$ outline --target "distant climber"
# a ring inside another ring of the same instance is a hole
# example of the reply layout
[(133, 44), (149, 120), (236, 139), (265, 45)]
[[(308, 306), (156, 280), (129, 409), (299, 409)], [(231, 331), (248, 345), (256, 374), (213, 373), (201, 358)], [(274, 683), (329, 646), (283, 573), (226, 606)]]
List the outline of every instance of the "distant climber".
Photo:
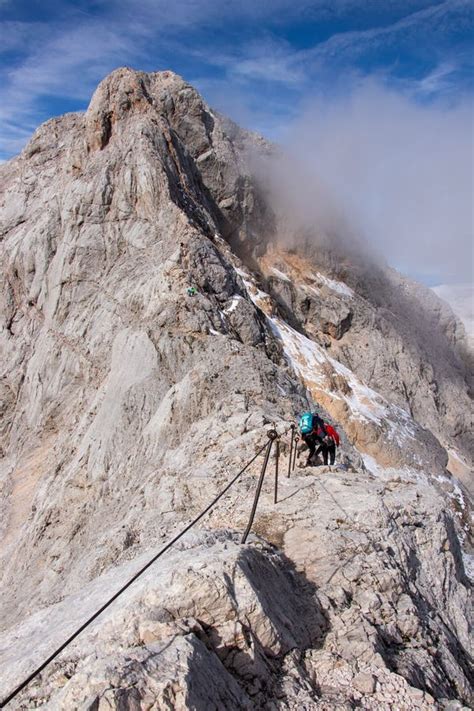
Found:
[(315, 453), (316, 457), (320, 452), (323, 457), (324, 464), (328, 466), (328, 459), (330, 465), (334, 465), (335, 461), (336, 447), (339, 446), (340, 440), (339, 434), (332, 426), (327, 423), (323, 423), (325, 434), (321, 443)]
[(309, 452), (306, 463), (306, 467), (310, 465), (316, 452), (316, 447), (322, 445), (326, 432), (324, 428), (324, 422), (317, 413), (306, 412), (301, 415), (299, 422), (299, 430), (302, 438), (309, 450)]
[(194, 296), (198, 294), (197, 289), (193, 286), (191, 286), (186, 289), (188, 297), (189, 296)]

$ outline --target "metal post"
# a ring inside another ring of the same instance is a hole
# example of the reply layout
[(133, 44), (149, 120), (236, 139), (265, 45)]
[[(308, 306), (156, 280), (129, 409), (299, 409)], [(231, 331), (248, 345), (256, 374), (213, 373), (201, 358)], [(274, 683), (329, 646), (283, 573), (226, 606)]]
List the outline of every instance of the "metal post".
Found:
[(277, 438), (275, 444), (276, 449), (275, 472), (275, 481), (274, 500), (274, 504), (276, 504), (278, 500), (278, 485), (279, 465), (280, 443), (279, 437)]
[(288, 466), (288, 472), (287, 477), (290, 478), (291, 469), (293, 452), (293, 445), (295, 430), (295, 426), (293, 423), (291, 426), (291, 437), (290, 448)]
[(297, 446), (299, 439), (299, 437), (296, 433), (295, 439), (294, 452), (293, 457), (292, 470), (294, 470), (295, 469), (297, 452)]
[(273, 442), (278, 436), (276, 430), (270, 430), (268, 433), (269, 441), (265, 452), (265, 456), (260, 475), (249, 521), (241, 542), (243, 544), (245, 543), (252, 526), (258, 502), (262, 486), (271, 451)]

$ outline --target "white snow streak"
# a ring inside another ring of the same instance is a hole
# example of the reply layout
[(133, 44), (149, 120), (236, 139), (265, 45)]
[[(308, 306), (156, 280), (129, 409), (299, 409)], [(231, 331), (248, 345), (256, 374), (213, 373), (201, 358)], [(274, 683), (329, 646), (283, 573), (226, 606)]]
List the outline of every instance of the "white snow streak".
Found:
[(318, 272), (315, 277), (318, 282), (343, 295), (353, 298), (354, 294), (353, 290), (344, 283), (340, 281), (334, 280)]
[[(257, 288), (250, 275), (242, 270), (237, 269), (244, 282), (251, 301), (265, 312), (270, 327), (277, 338), (281, 341), (286, 358), (298, 376), (308, 387), (312, 385), (328, 394), (333, 399), (345, 400), (350, 410), (352, 418), (361, 421), (370, 422), (386, 430), (386, 437), (401, 444), (408, 438), (414, 438), (416, 429), (411, 417), (402, 409), (390, 403), (360, 380), (344, 365), (327, 354), (321, 346), (297, 331), (280, 318), (269, 315), (267, 306), (271, 296)], [(328, 376), (330, 374), (342, 376), (351, 390), (346, 394), (339, 389), (335, 390), (328, 387)], [(352, 290), (338, 282), (333, 283), (341, 285), (352, 294)]]
[(273, 267), (271, 269), (272, 273), (281, 279), (288, 282), (292, 282), (291, 281), (288, 276), (279, 270)]
[(240, 295), (234, 295), (232, 298), (230, 306), (229, 305), (226, 309), (225, 308), (223, 313), (228, 315), (228, 314), (232, 313), (236, 309), (239, 302), (242, 298)]

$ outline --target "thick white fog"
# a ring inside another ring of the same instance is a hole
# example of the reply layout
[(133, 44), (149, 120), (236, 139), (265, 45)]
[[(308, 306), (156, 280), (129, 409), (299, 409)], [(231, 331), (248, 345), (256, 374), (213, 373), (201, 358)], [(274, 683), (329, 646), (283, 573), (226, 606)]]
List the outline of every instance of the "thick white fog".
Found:
[(410, 98), (387, 90), (373, 83), (366, 83), (347, 96), (328, 100), (320, 99), (308, 107), (301, 117), (289, 127), (284, 142), (284, 156), (265, 171), (281, 214), (297, 228), (338, 235), (349, 241), (362, 237), (391, 265), (406, 273), (427, 281), (438, 278), (439, 282), (468, 282), (473, 279), (473, 121), (472, 104), (450, 106), (421, 105)]

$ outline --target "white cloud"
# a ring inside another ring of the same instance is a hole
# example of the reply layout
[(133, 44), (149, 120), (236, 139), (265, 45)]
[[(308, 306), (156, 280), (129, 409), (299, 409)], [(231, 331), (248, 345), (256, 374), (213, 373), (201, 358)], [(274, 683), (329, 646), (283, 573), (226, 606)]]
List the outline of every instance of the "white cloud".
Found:
[[(46, 23), (0, 23), (4, 49), (25, 50), (24, 58), (3, 72), (0, 118), (0, 148), (6, 154), (21, 143), (20, 135), (1, 121), (8, 121), (25, 131), (48, 117), (45, 106), (51, 97), (70, 99), (85, 106), (94, 88), (103, 76), (113, 69), (124, 64), (155, 69), (164, 68), (164, 60), (175, 55), (176, 61), (196, 59), (196, 70), (190, 69), (185, 78), (191, 81), (205, 75), (206, 69), (217, 67), (221, 76), (207, 82), (212, 88), (205, 97), (225, 110), (235, 108), (234, 117), (248, 116), (247, 125), (278, 135), (284, 120), (295, 111), (295, 103), (324, 83), (337, 64), (345, 60), (344, 77), (351, 73), (350, 64), (370, 48), (397, 41), (412, 32), (416, 42), (420, 29), (448, 26), (453, 8), (464, 8), (467, 0), (449, 0), (435, 4), (427, 0), (396, 0), (382, 7), (378, 0), (337, 0), (329, 4), (326, 0), (301, 0), (296, 4), (291, 0), (243, 0), (238, 3), (224, 3), (217, 0), (144, 0), (138, 4), (123, 0), (96, 0), (93, 12), (82, 12), (79, 5), (59, 4), (57, 21)], [(381, 26), (364, 31), (340, 33), (313, 47), (301, 51), (277, 36), (279, 28), (284, 27), (289, 18), (315, 22), (347, 17), (370, 18), (371, 14), (380, 18)], [(454, 70), (441, 75), (434, 72), (418, 85), (418, 90), (425, 94), (443, 90), (449, 83)], [(221, 29), (232, 32), (241, 22), (247, 22), (247, 31), (227, 48), (219, 40)], [(264, 85), (274, 85), (274, 96), (260, 91)], [(215, 31), (215, 41), (201, 42), (200, 31), (209, 39)], [(177, 69), (166, 60), (166, 68)], [(441, 58), (438, 67), (448, 66)]]
[(291, 56), (286, 56), (282, 53), (271, 53), (266, 51), (259, 55), (240, 60), (232, 64), (229, 68), (230, 73), (244, 78), (250, 81), (261, 80), (281, 83), (288, 85), (301, 84), (306, 78), (303, 68), (292, 65)]
[[(349, 31), (342, 33), (336, 33), (325, 42), (306, 52), (304, 56), (307, 61), (311, 59), (316, 60), (323, 57), (340, 57), (350, 55), (353, 59), (363, 54), (369, 49), (382, 45), (386, 48), (395, 43), (417, 41), (429, 42), (430, 36), (454, 31), (453, 29), (472, 28), (472, 21), (470, 0), (445, 0), (444, 2), (432, 4), (428, 7), (412, 12), (393, 23), (359, 31)], [(436, 55), (436, 47), (431, 47), (432, 54)]]
[(466, 103), (452, 109), (423, 105), (367, 81), (348, 97), (322, 102), (308, 109), (304, 116), (288, 127), (286, 147), (295, 160), (294, 164), (285, 162), (279, 172), (272, 168), (271, 175), (277, 203), (286, 215), (292, 215), (293, 225), (313, 234), (335, 234), (352, 241), (361, 236), (389, 263), (410, 274), (438, 274), (446, 281), (470, 281), (473, 275), (473, 165), (472, 104)]
[(469, 284), (447, 285), (441, 285), (433, 287), (433, 291), (450, 305), (455, 314), (460, 318), (464, 325), (472, 346), (474, 347), (474, 283)]
[(112, 24), (108, 27), (99, 22), (87, 18), (75, 26), (49, 28), (46, 33), (44, 26), (40, 26), (37, 34), (34, 26), (28, 25), (18, 30), (17, 35), (31, 37), (30, 51), (22, 62), (7, 71), (3, 85), (0, 113), (0, 152), (7, 154), (20, 149), (40, 121), (50, 117), (40, 111), (38, 104), (43, 97), (71, 98), (76, 102), (83, 101), (85, 105), (99, 80), (117, 66), (132, 60), (136, 53), (133, 37)]
[(423, 79), (416, 83), (416, 91), (421, 95), (429, 95), (438, 93), (444, 89), (447, 83), (447, 78), (452, 76), (457, 71), (457, 66), (451, 62), (443, 62), (436, 67), (433, 71), (426, 75)]

